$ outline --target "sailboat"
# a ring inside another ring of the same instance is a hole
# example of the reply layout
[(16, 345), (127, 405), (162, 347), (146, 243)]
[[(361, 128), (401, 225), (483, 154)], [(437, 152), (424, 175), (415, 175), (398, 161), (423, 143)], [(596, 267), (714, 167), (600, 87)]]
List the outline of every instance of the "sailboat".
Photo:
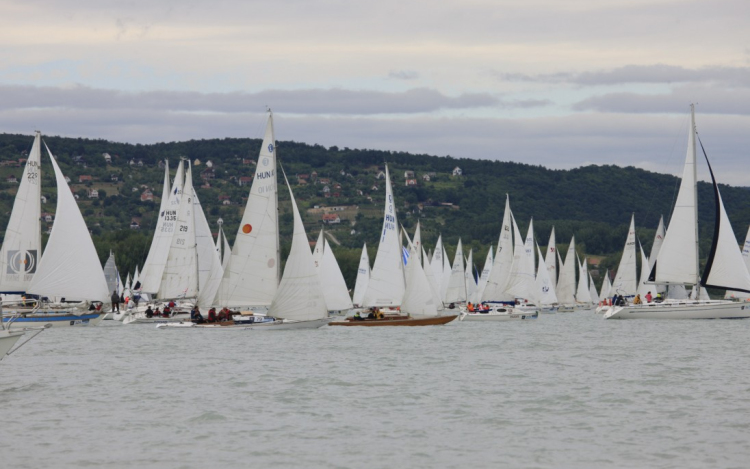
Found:
[[(103, 270), (107, 284), (108, 292), (114, 292), (118, 290), (118, 272), (115, 261), (115, 257), (114, 253), (110, 250), (109, 256), (104, 266)], [(104, 315), (103, 320), (111, 320), (113, 313), (109, 312)]]
[(506, 202), (504, 214), (496, 252), (494, 258), (493, 265), (481, 297), (481, 302), (514, 302), (513, 296), (508, 294), (506, 291), (511, 275), (514, 255), (513, 248), (513, 234), (511, 223), (511, 214), (509, 202), (509, 196), (506, 195)]
[[(27, 293), (60, 300), (53, 308), (33, 311), (13, 319), (10, 327), (23, 327), (28, 325), (41, 326), (48, 324), (56, 326), (87, 325), (97, 324), (102, 320), (103, 312), (95, 309), (89, 312), (89, 305), (96, 303), (100, 305), (109, 300), (109, 294), (106, 280), (88, 228), (74, 197), (56, 160), (49, 148), (45, 145), (55, 176), (57, 187), (57, 209), (47, 245), (26, 288)], [(25, 232), (26, 236), (35, 237), (36, 232)], [(39, 152), (39, 145), (35, 142), (36, 151)], [(80, 302), (71, 306), (70, 301)], [(6, 317), (2, 321), (10, 319)]]
[(632, 214), (629, 228), (621, 259), (614, 279), (612, 282), (612, 294), (616, 293), (625, 297), (632, 297), (636, 295), (637, 289), (636, 252), (636, 237), (634, 221), (634, 214)]
[(464, 263), (462, 242), (459, 238), (449, 279), (443, 300), (444, 304), (462, 304), (467, 302), (468, 296)]
[(576, 291), (576, 281), (575, 274), (576, 264), (575, 241), (575, 237), (573, 236), (569, 245), (564, 262), (560, 257), (559, 251), (557, 252), (560, 269), (557, 285), (556, 293), (559, 303), (558, 312), (571, 312), (575, 311), (576, 301), (575, 295)]
[(214, 301), (215, 305), (232, 308), (242, 307), (257, 311), (268, 310), (279, 286), (280, 270), (280, 247), (278, 221), (278, 210), (276, 149), (272, 113), (269, 111), (264, 137), (259, 153), (258, 162), (243, 216), (238, 229), (234, 244)]
[(580, 309), (590, 309), (593, 305), (593, 301), (589, 284), (588, 263), (587, 258), (584, 258), (583, 262), (578, 261), (579, 271), (579, 277), (578, 286), (576, 294), (576, 300), (577, 304)]
[[(721, 288), (750, 293), (750, 273), (745, 264), (721, 197), (720, 192), (705, 151), (701, 145), (713, 183), (716, 215), (712, 245), (702, 276), (699, 271), (697, 200), (696, 128), (694, 108), (692, 104), (687, 152), (683, 170), (682, 180), (669, 226), (648, 280), (657, 284), (683, 286), (692, 284), (696, 292), (695, 296), (699, 299), (702, 290), (708, 287)], [(701, 319), (750, 318), (750, 307), (742, 303), (723, 300), (707, 300), (695, 299), (677, 300), (667, 299), (660, 303), (648, 303), (615, 307), (606, 313), (604, 319)]]
[(472, 299), (473, 302), (481, 302), (481, 300), (491, 272), (494, 259), (493, 256), (493, 246), (491, 245), (488, 251), (483, 268), (482, 272), (481, 272), (475, 295)]
[(325, 237), (324, 231), (322, 227), (313, 253), (315, 269), (318, 274), (322, 290), (323, 297), (328, 311), (344, 311), (352, 308), (352, 304), (344, 278), (337, 261), (329, 244)]
[(395, 308), (401, 305), (405, 289), (404, 267), (398, 229), (398, 224), (388, 168), (387, 164), (385, 168), (386, 184), (384, 217), (378, 249), (363, 302), (364, 307), (384, 307)]
[(353, 305), (358, 308), (362, 305), (362, 304), (369, 280), (370, 276), (370, 266), (366, 243), (364, 243), (358, 269), (352, 301)]

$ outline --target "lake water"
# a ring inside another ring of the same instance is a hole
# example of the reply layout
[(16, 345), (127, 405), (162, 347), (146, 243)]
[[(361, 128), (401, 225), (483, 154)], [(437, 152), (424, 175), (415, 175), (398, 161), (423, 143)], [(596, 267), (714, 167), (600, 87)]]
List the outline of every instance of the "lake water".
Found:
[(462, 323), (420, 328), (326, 328), (310, 331), (268, 332), (227, 330), (157, 330), (151, 325), (124, 326), (107, 321), (100, 327), (49, 329), (0, 364), (1, 468), (75, 467), (154, 468), (292, 467), (383, 468), (469, 468), (492, 467), (556, 468), (663, 468), (748, 467), (750, 456), (750, 321), (604, 321), (592, 313), (544, 315), (539, 320), (510, 323)]

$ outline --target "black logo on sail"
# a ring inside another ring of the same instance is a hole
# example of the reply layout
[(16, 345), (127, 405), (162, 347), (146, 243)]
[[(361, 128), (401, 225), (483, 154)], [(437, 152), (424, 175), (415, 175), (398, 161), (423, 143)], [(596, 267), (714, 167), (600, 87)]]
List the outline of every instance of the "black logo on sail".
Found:
[(31, 274), (35, 273), (37, 265), (37, 250), (8, 250), (7, 269), (7, 274)]

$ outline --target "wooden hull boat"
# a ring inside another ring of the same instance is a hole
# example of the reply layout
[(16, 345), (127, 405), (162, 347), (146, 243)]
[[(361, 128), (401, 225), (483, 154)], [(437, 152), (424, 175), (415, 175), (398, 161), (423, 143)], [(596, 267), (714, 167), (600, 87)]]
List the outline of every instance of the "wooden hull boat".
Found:
[(408, 316), (387, 316), (381, 319), (365, 319), (357, 320), (350, 318), (344, 321), (335, 321), (328, 324), (330, 326), (360, 326), (369, 327), (392, 326), (418, 326), (441, 325), (449, 323), (458, 317), (456, 314), (449, 316), (441, 316), (425, 318), (415, 318)]

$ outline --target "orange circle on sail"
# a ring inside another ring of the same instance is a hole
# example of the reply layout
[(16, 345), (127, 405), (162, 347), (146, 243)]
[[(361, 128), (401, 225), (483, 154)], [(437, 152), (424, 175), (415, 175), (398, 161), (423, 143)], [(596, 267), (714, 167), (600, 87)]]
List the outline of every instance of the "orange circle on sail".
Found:
[(245, 224), (242, 228), (243, 233), (248, 234), (252, 231), (252, 226), (249, 224)]

